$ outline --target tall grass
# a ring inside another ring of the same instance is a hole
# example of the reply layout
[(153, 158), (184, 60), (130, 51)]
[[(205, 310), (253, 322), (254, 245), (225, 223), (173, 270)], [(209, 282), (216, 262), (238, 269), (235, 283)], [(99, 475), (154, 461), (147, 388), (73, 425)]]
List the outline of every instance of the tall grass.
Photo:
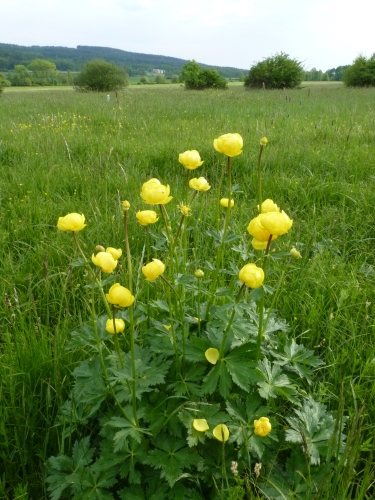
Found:
[[(89, 224), (81, 239), (88, 253), (97, 245), (121, 247), (123, 243), (120, 201), (128, 198), (134, 211), (145, 208), (139, 194), (141, 184), (153, 176), (171, 185), (173, 197), (183, 200), (184, 185), (177, 153), (196, 148), (205, 162), (198, 174), (217, 182), (222, 168), (212, 146), (213, 138), (228, 132), (238, 132), (244, 137), (244, 154), (237, 158), (233, 176), (237, 187), (233, 221), (245, 236), (237, 248), (240, 263), (242, 251), (252, 252), (245, 228), (255, 214), (257, 157), (259, 138), (265, 136), (270, 140), (264, 154), (263, 190), (296, 221), (280, 249), (287, 250), (296, 244), (304, 257), (285, 272), (283, 290), (276, 303), (279, 314), (289, 322), (296, 337), (321, 354), (327, 366), (319, 372), (320, 399), (334, 409), (343, 405), (363, 442), (353, 444), (353, 451), (360, 459), (345, 491), (346, 498), (372, 498), (366, 492), (371, 482), (375, 410), (374, 269), (375, 143), (375, 93), (373, 89), (352, 90), (336, 86), (307, 89), (288, 91), (246, 91), (240, 86), (224, 91), (186, 92), (179, 86), (164, 88), (132, 88), (107, 102), (104, 94), (80, 94), (69, 91), (6, 93), (0, 98), (0, 243), (0, 292), (2, 296), (0, 342), (0, 498), (44, 498), (43, 461), (57, 451), (58, 435), (54, 428), (55, 413), (69, 390), (70, 374), (81, 354), (64, 349), (71, 329), (90, 315), (83, 288), (86, 278), (82, 269), (66, 265), (75, 259), (69, 239), (55, 229), (58, 217), (70, 212), (83, 212)], [(134, 217), (129, 219), (129, 229), (133, 255), (141, 255), (144, 233)], [(208, 240), (203, 233), (189, 234), (191, 246), (203, 248), (209, 261), (211, 249)], [(200, 210), (211, 213), (211, 223), (215, 227), (217, 215), (210, 203), (211, 192), (205, 201), (196, 200)], [(269, 278), (278, 282), (282, 267)]]

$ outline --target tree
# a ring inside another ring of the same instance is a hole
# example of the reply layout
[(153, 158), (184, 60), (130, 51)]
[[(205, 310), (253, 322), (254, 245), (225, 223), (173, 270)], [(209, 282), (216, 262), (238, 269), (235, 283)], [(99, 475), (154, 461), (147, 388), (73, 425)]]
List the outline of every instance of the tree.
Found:
[(93, 91), (106, 92), (120, 89), (129, 85), (129, 78), (127, 74), (124, 70), (113, 63), (109, 63), (103, 60), (98, 59), (87, 62), (81, 73), (76, 77), (75, 84), (75, 89), (83, 91)]
[(300, 84), (303, 80), (304, 72), (302, 67), (302, 63), (295, 59), (291, 59), (288, 54), (282, 52), (274, 55), (258, 63), (251, 68), (248, 75), (245, 79), (245, 86), (251, 88), (262, 88), (263, 82), (268, 89), (287, 88), (292, 88)]
[(4, 87), (7, 87), (11, 85), (10, 81), (6, 79), (4, 75), (0, 73), (0, 95), (3, 91)]
[(354, 60), (353, 65), (348, 68), (345, 72), (342, 79), (347, 86), (356, 87), (375, 86), (375, 53), (368, 59), (363, 56), (359, 56)]
[(32, 72), (33, 76), (33, 80), (35, 84), (43, 86), (57, 84), (57, 82), (59, 75), (56, 69), (56, 65), (48, 60), (40, 59), (36, 58), (28, 65), (28, 69)]
[(171, 83), (176, 84), (180, 82), (180, 79), (178, 75), (173, 75), (171, 81)]
[(11, 85), (14, 86), (30, 86), (32, 85), (31, 74), (28, 70), (24, 65), (15, 65), (14, 70), (15, 70), (13, 75), (12, 76), (11, 81)]
[(149, 82), (149, 80), (147, 76), (145, 75), (143, 75), (140, 80), (140, 83), (143, 84), (148, 84)]
[(208, 69), (202, 70), (199, 64), (192, 60), (183, 66), (181, 76), (181, 80), (185, 82), (185, 87), (188, 89), (194, 89), (199, 90), (209, 88), (218, 88), (225, 89), (227, 86), (227, 81), (215, 70)]
[(155, 83), (158, 84), (166, 84), (167, 82), (167, 81), (164, 75), (157, 75), (155, 78)]

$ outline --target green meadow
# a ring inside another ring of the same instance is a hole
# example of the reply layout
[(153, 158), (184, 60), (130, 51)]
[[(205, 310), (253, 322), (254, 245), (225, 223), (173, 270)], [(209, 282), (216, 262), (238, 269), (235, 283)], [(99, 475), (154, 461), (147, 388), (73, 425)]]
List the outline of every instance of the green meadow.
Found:
[[(321, 357), (326, 364), (315, 371), (314, 392), (331, 411), (342, 410), (350, 425), (355, 425), (357, 439), (353, 445), (353, 484), (358, 498), (372, 499), (371, 486), (374, 474), (375, 400), (375, 89), (350, 89), (334, 84), (319, 85), (304, 82), (301, 89), (281, 91), (245, 91), (242, 85), (231, 84), (226, 91), (186, 91), (179, 85), (133, 86), (107, 101), (106, 94), (79, 93), (66, 89), (16, 91), (8, 88), (0, 98), (0, 291), (1, 299), (0, 350), (0, 499), (48, 499), (44, 484), (46, 459), (72, 444), (61, 441), (61, 429), (55, 424), (58, 411), (71, 390), (72, 372), (85, 354), (81, 349), (66, 349), (72, 329), (90, 319), (90, 302), (87, 295), (87, 271), (69, 264), (77, 258), (71, 235), (56, 228), (58, 218), (74, 211), (85, 214), (87, 226), (79, 236), (85, 252), (90, 256), (98, 245), (124, 248), (121, 201), (130, 200), (129, 235), (137, 283), (144, 242), (144, 231), (135, 218), (136, 211), (148, 208), (139, 196), (142, 184), (153, 177), (170, 186), (174, 202), (184, 201), (185, 169), (178, 161), (179, 153), (196, 148), (204, 162), (193, 175), (206, 177), (214, 189), (198, 198), (190, 219), (204, 219), (204, 227), (189, 232), (189, 247), (204, 256), (198, 264), (203, 270), (212, 257), (212, 243), (205, 231), (218, 228), (224, 218), (213, 202), (224, 159), (213, 148), (213, 139), (229, 132), (242, 134), (244, 145), (242, 154), (232, 160), (234, 206), (230, 226), (242, 236), (231, 256), (239, 267), (257, 253), (251, 248), (247, 225), (257, 213), (257, 166), (260, 138), (267, 137), (268, 143), (262, 158), (262, 187), (265, 197), (273, 199), (294, 221), (292, 229), (276, 243), (277, 250), (288, 252), (295, 245), (303, 256), (269, 275), (270, 285), (277, 287), (282, 274), (282, 289), (272, 306), (289, 325), (292, 336)], [(175, 203), (170, 209), (172, 220), (178, 214)]]

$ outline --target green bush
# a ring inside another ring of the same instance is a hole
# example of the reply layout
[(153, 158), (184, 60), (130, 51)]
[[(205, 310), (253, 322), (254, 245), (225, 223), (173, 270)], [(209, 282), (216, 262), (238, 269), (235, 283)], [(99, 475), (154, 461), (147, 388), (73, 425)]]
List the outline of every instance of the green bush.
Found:
[(181, 78), (185, 83), (185, 87), (188, 89), (193, 89), (198, 90), (210, 88), (220, 88), (224, 89), (227, 87), (227, 83), (226, 79), (221, 76), (216, 70), (212, 70), (208, 69), (202, 70), (199, 64), (192, 60), (183, 66)]
[(129, 79), (127, 74), (124, 70), (113, 63), (109, 63), (103, 60), (97, 59), (89, 62), (85, 65), (81, 73), (75, 78), (75, 89), (83, 91), (96, 91), (103, 92), (117, 90), (129, 85)]
[(265, 87), (269, 89), (292, 88), (300, 84), (303, 80), (304, 73), (301, 63), (295, 59), (291, 59), (289, 55), (281, 52), (274, 55), (258, 63), (251, 68), (248, 75), (245, 79), (244, 86), (251, 88), (261, 88), (264, 82)]
[(353, 65), (348, 68), (343, 76), (343, 80), (346, 85), (352, 87), (358, 87), (375, 86), (375, 53), (368, 59), (363, 56), (358, 56), (354, 61)]
[(2, 93), (5, 86), (6, 87), (7, 87), (11, 85), (10, 81), (6, 79), (4, 75), (0, 73), (0, 93)]
[(155, 78), (155, 83), (158, 84), (164, 84), (168, 83), (164, 75), (157, 75)]

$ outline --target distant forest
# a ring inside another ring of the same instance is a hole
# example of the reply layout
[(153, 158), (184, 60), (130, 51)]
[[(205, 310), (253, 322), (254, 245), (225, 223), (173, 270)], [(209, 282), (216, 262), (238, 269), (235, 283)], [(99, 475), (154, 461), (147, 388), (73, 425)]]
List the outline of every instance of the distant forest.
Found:
[[(75, 48), (44, 46), (33, 46), (29, 47), (10, 44), (0, 43), (0, 71), (4, 71), (13, 70), (16, 65), (21, 65), (28, 66), (35, 58), (46, 59), (55, 64), (58, 71), (70, 71), (74, 72), (81, 71), (85, 63), (94, 59), (103, 59), (109, 62), (112, 62), (125, 69), (129, 76), (146, 74), (152, 72), (153, 69), (161, 69), (165, 71), (165, 77), (170, 78), (174, 75), (181, 73), (182, 67), (188, 60), (165, 56), (129, 52), (117, 49), (103, 47), (85, 46), (78, 46)], [(249, 70), (229, 67), (211, 66), (199, 63), (204, 68), (216, 69), (223, 77), (239, 79), (241, 73)]]

